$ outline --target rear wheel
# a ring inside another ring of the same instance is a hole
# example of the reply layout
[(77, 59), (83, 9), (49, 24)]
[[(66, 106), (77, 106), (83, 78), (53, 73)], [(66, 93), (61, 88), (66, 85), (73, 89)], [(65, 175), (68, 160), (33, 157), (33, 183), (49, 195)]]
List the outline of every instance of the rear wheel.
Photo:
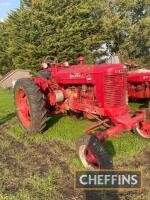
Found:
[(80, 138), (76, 145), (76, 150), (79, 157), (81, 161), (85, 168), (92, 170), (101, 169), (111, 169), (112, 167), (112, 163), (109, 158), (107, 153), (99, 141), (94, 136), (90, 135), (85, 135), (81, 137)]
[(39, 88), (32, 79), (28, 78), (24, 78), (17, 81), (15, 85), (14, 90), (15, 103), (18, 117), (21, 124), (27, 131), (29, 133), (33, 133), (42, 132), (46, 125), (46, 116), (47, 112), (45, 103), (44, 96)]

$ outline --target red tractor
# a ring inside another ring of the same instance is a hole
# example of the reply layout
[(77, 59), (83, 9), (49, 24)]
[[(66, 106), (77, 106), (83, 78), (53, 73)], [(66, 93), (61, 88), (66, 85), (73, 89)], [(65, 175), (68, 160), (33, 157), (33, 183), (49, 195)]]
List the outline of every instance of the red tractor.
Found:
[[(28, 133), (33, 133), (42, 132), (46, 126), (47, 112), (51, 115), (57, 115), (61, 113), (67, 113), (71, 112), (76, 113), (81, 113), (89, 119), (95, 119), (95, 122), (85, 130), (85, 134), (79, 140), (76, 145), (77, 153), (84, 166), (90, 169), (106, 168), (111, 167), (111, 162), (109, 159), (105, 150), (101, 144), (101, 142), (105, 140), (110, 136), (117, 137), (120, 131), (125, 131), (136, 130), (139, 134), (148, 138), (150, 137), (150, 123), (146, 121), (146, 114), (144, 110), (140, 110), (134, 113), (129, 113), (129, 109), (126, 101), (127, 83), (127, 69), (125, 65), (119, 64), (83, 64), (84, 59), (81, 55), (79, 59), (80, 63), (76, 65), (69, 66), (67, 62), (60, 64), (54, 59), (53, 61), (46, 59), (42, 64), (43, 70), (40, 71), (38, 76), (31, 79), (29, 78), (21, 79), (16, 82), (14, 89), (15, 97), (15, 101), (18, 117), (21, 124)], [(100, 126), (104, 129), (99, 130)]]
[(137, 100), (144, 105), (148, 118), (150, 118), (150, 69), (147, 69), (137, 65), (133, 64), (126, 64), (128, 68), (128, 93), (129, 99), (133, 100), (133, 101)]

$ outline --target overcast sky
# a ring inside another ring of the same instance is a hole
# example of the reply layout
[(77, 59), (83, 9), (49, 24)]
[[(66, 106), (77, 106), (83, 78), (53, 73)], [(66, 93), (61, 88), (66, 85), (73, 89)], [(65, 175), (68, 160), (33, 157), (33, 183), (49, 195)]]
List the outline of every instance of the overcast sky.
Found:
[(7, 16), (10, 11), (15, 9), (19, 7), (20, 1), (21, 0), (0, 0), (0, 20), (3, 20), (6, 16), (7, 18)]

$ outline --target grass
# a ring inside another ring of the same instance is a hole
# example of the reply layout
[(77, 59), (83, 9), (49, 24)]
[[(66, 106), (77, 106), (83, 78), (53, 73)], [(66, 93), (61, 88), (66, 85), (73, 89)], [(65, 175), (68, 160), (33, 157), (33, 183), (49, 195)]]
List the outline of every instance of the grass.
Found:
[(12, 118), (15, 114), (14, 115), (15, 110), (13, 100), (12, 91), (4, 91), (0, 90), (0, 123), (1, 123), (6, 119), (7, 121), (7, 117), (11, 117), (12, 115)]
[[(34, 199), (52, 200), (61, 199), (80, 199), (80, 194), (73, 194), (72, 189), (72, 180), (74, 168), (79, 169), (83, 169), (81, 164), (75, 153), (75, 141), (82, 135), (85, 128), (93, 122), (85, 119), (81, 120), (74, 119), (67, 116), (50, 118), (48, 120), (47, 130), (42, 134), (31, 135), (27, 137), (24, 137), (24, 130), (20, 127), (16, 118), (13, 100), (13, 96), (11, 91), (4, 91), (0, 90), (0, 148), (1, 152), (0, 159), (0, 200), (14, 200), (19, 199), (23, 200)], [(104, 144), (109, 154), (113, 159), (115, 165), (120, 165), (123, 160), (132, 160), (135, 155), (142, 151), (144, 147), (150, 148), (150, 141), (146, 141), (134, 134), (124, 132), (120, 134), (119, 138), (109, 138)], [(137, 108), (138, 104), (132, 103), (133, 110)], [(68, 174), (71, 176), (66, 180)], [(64, 189), (66, 183), (66, 191)]]

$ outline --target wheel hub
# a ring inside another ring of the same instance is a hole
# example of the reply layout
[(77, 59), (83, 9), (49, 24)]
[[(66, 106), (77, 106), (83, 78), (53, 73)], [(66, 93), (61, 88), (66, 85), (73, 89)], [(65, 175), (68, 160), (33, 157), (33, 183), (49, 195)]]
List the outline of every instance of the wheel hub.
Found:
[(87, 163), (93, 167), (95, 168), (99, 168), (100, 165), (97, 159), (93, 153), (92, 153), (91, 149), (87, 147), (85, 150), (85, 154)]
[(100, 163), (89, 147), (85, 146), (87, 145), (82, 145), (80, 148), (79, 152), (79, 156), (82, 162), (85, 167), (92, 170), (95, 169), (99, 169), (100, 167)]
[(27, 128), (29, 127), (31, 121), (30, 116), (30, 110), (28, 100), (24, 90), (23, 89), (19, 89), (17, 92), (16, 99), (18, 114), (21, 121), (24, 127)]

